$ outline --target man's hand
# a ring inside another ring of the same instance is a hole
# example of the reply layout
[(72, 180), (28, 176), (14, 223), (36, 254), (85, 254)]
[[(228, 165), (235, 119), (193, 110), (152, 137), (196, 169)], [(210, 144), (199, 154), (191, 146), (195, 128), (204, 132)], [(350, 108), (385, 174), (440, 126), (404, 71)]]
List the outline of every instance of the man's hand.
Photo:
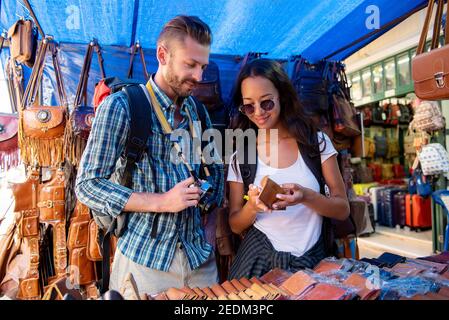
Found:
[(161, 205), (164, 212), (179, 212), (189, 207), (197, 205), (200, 198), (201, 190), (197, 187), (188, 187), (194, 183), (193, 176), (187, 179), (178, 183), (171, 189), (162, 195), (162, 201)]
[(281, 186), (286, 192), (286, 194), (277, 194), (277, 199), (279, 199), (279, 201), (278, 201), (273, 204), (273, 208), (277, 210), (285, 207), (290, 206), (296, 205), (304, 201), (304, 198), (305, 188), (301, 186), (298, 184), (282, 184)]

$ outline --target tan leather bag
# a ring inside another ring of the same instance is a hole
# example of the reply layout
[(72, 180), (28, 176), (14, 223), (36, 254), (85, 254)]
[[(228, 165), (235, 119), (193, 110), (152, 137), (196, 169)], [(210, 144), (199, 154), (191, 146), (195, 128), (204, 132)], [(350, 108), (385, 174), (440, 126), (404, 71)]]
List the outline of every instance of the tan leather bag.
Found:
[(67, 247), (69, 251), (69, 269), (70, 279), (73, 284), (80, 285), (86, 285), (96, 281), (95, 263), (89, 259), (87, 252), (89, 231), (90, 213), (88, 208), (78, 201), (70, 221), (67, 243)]
[[(67, 107), (67, 101), (58, 60), (56, 46), (51, 38), (45, 38), (42, 42), (37, 56), (36, 65), (33, 69), (30, 79), (25, 92), (19, 120), (19, 145), (21, 152), (21, 157), (25, 164), (37, 164), (41, 166), (57, 166), (64, 161), (64, 142), (69, 143), (69, 141), (65, 141), (65, 125), (67, 121), (68, 114)], [(56, 78), (57, 90), (59, 94), (60, 106), (39, 106), (36, 101), (37, 91), (41, 84), (45, 62), (45, 57), (48, 50), (52, 55)]]
[(40, 184), (39, 189), (38, 205), (40, 216), (40, 222), (51, 224), (53, 227), (53, 257), (56, 277), (62, 277), (66, 275), (67, 259), (66, 227), (65, 208), (65, 190), (66, 182), (64, 169), (60, 168), (53, 175), (52, 179), (46, 183)]
[(14, 23), (8, 31), (8, 35), (10, 43), (10, 47), (11, 57), (19, 62), (24, 64), (31, 68), (34, 64), (36, 56), (37, 44), (37, 31), (32, 20), (25, 20), (21, 19)]
[(78, 166), (85, 148), (91, 129), (92, 123), (94, 116), (94, 109), (92, 105), (88, 104), (87, 99), (87, 91), (92, 58), (95, 50), (97, 53), (98, 63), (100, 70), (100, 75), (103, 80), (106, 77), (103, 65), (103, 59), (101, 53), (101, 49), (96, 40), (94, 38), (88, 45), (75, 97), (74, 101), (73, 110), (70, 116), (69, 129), (69, 134), (72, 141), (71, 146), (71, 150), (66, 150), (71, 163), (75, 166)]
[(17, 136), (18, 128), (18, 118), (17, 114), (10, 114), (0, 113), (0, 171), (4, 170), (5, 171), (9, 169), (14, 166), (17, 166), (19, 161), (18, 154), (18, 134)]
[[(439, 38), (442, 21), (444, 1), (438, 0), (437, 10), (434, 24), (431, 48), (430, 52), (424, 52), (425, 44), (435, 2), (435, 0), (429, 0), (428, 8), (423, 28), (415, 56), (412, 61), (412, 75), (414, 83), (415, 93), (419, 98), (429, 100), (449, 99), (449, 24), (446, 22), (445, 33), (445, 45), (439, 48)], [(449, 10), (449, 1), (447, 7)]]

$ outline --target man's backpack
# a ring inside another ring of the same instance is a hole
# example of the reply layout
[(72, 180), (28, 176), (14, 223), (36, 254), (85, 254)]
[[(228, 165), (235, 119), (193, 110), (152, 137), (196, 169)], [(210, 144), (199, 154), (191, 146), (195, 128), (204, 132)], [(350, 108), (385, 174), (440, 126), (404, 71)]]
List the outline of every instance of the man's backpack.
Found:
[[(116, 77), (103, 79), (99, 84), (102, 91), (102, 99), (100, 103), (109, 95), (120, 91), (124, 92), (128, 100), (130, 116), (130, 129), (123, 157), (126, 159), (126, 166), (122, 176), (117, 183), (132, 189), (132, 174), (138, 163), (147, 149), (147, 144), (152, 126), (151, 119), (148, 115), (152, 113), (152, 108), (145, 92), (145, 85), (134, 79), (129, 79), (123, 80)], [(103, 268), (103, 278), (101, 288), (102, 293), (108, 290), (109, 285), (110, 263), (110, 240), (112, 234), (118, 238), (123, 235), (126, 229), (128, 218), (128, 214), (121, 214), (114, 218), (92, 210), (93, 217), (102, 233), (100, 241), (102, 244)], [(195, 105), (203, 128), (206, 128), (206, 114), (205, 108), (201, 107), (199, 101), (194, 98)], [(153, 224), (152, 235), (157, 229), (157, 218)], [(101, 107), (101, 103), (97, 107)]]

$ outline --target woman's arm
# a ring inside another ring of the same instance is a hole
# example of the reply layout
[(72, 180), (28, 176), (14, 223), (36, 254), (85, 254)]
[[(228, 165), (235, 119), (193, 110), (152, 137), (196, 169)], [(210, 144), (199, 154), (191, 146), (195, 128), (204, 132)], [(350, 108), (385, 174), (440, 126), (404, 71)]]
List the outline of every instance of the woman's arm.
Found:
[(237, 234), (240, 234), (253, 224), (256, 218), (258, 212), (271, 212), (258, 198), (260, 192), (258, 188), (250, 184), (248, 193), (249, 199), (245, 204), (243, 199), (244, 193), (244, 187), (243, 183), (237, 182), (229, 182), (229, 211), (230, 209), (229, 223), (232, 231)]
[(329, 198), (308, 188), (306, 188), (298, 184), (283, 184), (282, 187), (288, 190), (289, 194), (276, 196), (281, 200), (277, 202), (272, 206), (276, 209), (301, 203), (305, 205), (323, 216), (341, 220), (346, 219), (349, 215), (350, 210), (344, 184), (338, 165), (336, 156), (332, 156), (322, 164), (322, 170), (325, 181), (330, 190), (330, 196)]

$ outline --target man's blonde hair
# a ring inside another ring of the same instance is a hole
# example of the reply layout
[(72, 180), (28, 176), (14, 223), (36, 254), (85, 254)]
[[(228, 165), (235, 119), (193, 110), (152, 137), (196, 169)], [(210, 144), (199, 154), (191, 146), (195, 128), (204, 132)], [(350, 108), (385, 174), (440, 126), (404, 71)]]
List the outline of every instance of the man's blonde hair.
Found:
[(191, 16), (179, 15), (174, 18), (166, 23), (163, 28), (158, 38), (157, 43), (159, 45), (164, 43), (167, 47), (170, 40), (176, 39), (183, 42), (188, 35), (202, 45), (210, 46), (212, 39), (212, 35), (209, 26), (196, 16)]

